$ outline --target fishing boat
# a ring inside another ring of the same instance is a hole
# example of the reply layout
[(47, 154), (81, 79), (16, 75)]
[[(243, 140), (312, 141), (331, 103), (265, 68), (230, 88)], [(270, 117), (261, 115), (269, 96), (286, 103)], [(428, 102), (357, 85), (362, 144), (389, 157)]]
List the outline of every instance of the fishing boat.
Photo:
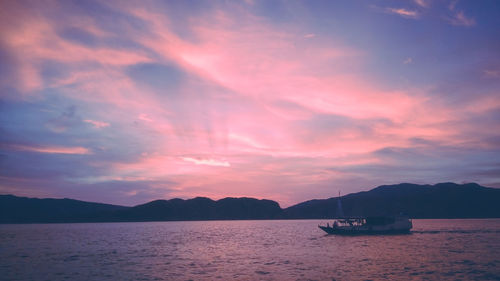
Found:
[(322, 225), (317, 226), (328, 234), (349, 235), (372, 234), (398, 234), (409, 233), (412, 226), (412, 220), (407, 216), (402, 215), (394, 216), (379, 216), (357, 217), (346, 217), (343, 212), (340, 197), (340, 193), (337, 202), (337, 209), (336, 216), (331, 225), (328, 222), (326, 226)]

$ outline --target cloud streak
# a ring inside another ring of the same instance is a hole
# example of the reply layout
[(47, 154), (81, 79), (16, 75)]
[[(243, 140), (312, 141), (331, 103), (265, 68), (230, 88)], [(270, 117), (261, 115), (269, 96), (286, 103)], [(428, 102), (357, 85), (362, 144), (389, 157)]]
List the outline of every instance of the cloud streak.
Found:
[(415, 19), (419, 17), (419, 16), (418, 12), (402, 8), (387, 8), (384, 10), (388, 13), (394, 14), (407, 18), (411, 18)]
[(83, 121), (87, 123), (88, 123), (94, 126), (94, 127), (99, 129), (104, 128), (110, 126), (110, 124), (106, 122), (99, 121), (87, 119)]
[(189, 162), (199, 165), (217, 166), (224, 167), (230, 167), (230, 163), (226, 161), (220, 161), (212, 159), (197, 159), (189, 157), (183, 157), (182, 159), (187, 162)]
[(35, 146), (16, 144), (12, 144), (10, 145), (6, 145), (7, 148), (16, 151), (24, 151), (40, 153), (57, 154), (75, 154), (79, 155), (90, 154), (91, 152), (90, 150), (84, 147), (72, 147), (50, 146)]
[(427, 8), (431, 5), (430, 4), (427, 0), (414, 0), (415, 4), (416, 4), (421, 7), (426, 8)]

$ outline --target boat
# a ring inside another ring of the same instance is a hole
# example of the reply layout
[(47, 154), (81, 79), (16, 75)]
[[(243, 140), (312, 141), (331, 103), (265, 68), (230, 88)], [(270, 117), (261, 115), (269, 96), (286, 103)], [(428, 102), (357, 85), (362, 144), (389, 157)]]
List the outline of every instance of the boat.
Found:
[(335, 219), (330, 227), (329, 223), (325, 226), (319, 225), (318, 227), (329, 234), (351, 235), (366, 234), (400, 234), (409, 233), (412, 226), (412, 221), (406, 216), (378, 216), (376, 217), (369, 217), (351, 218)]
[(346, 217), (343, 212), (339, 192), (339, 198), (337, 201), (337, 209), (336, 216), (331, 225), (328, 222), (326, 226), (322, 225), (317, 226), (328, 234), (349, 235), (374, 234), (400, 234), (409, 233), (412, 226), (412, 222), (410, 218), (401, 214), (396, 216), (379, 216), (357, 217)]

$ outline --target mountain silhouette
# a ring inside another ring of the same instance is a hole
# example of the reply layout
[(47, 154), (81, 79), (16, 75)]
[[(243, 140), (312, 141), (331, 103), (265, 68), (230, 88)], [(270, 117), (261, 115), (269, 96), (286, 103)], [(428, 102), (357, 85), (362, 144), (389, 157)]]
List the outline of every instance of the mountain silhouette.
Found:
[[(0, 223), (38, 223), (83, 222), (157, 221), (196, 220), (233, 220), (256, 219), (324, 219), (336, 217), (338, 197), (311, 200), (283, 209), (275, 201), (263, 199), (245, 198), (226, 198), (215, 201), (209, 198), (201, 197), (185, 200), (181, 199), (157, 200), (132, 207), (87, 202), (70, 199), (43, 199), (19, 197), (11, 195), (0, 195)], [(441, 183), (434, 185), (422, 185), (403, 183), (394, 185), (383, 185), (368, 191), (349, 194), (341, 197), (344, 212), (346, 216), (364, 216), (406, 214), (413, 218), (500, 218), (500, 189), (484, 187), (474, 183), (465, 184)]]
[(282, 210), (277, 202), (269, 200), (260, 200), (252, 198), (226, 198), (216, 201), (203, 197), (197, 197), (193, 199), (184, 200), (180, 199), (162, 200), (157, 200), (113, 213), (116, 217), (110, 219), (121, 221), (162, 221), (185, 220), (219, 220), (252, 219), (275, 219), (281, 214)]
[(44, 199), (20, 197), (9, 195), (0, 195), (0, 223), (28, 223), (51, 222), (80, 222), (88, 221), (104, 213), (126, 209), (127, 207), (114, 205), (88, 202), (70, 199)]
[[(406, 214), (413, 218), (483, 218), (500, 217), (500, 189), (484, 187), (474, 183), (463, 184), (447, 183), (441, 183), (434, 185), (421, 185), (406, 183), (394, 185), (383, 185), (369, 191), (350, 194), (341, 197), (344, 212), (346, 216), (358, 216), (391, 215), (402, 213)], [(320, 200), (310, 200), (284, 209), (283, 217), (300, 219), (325, 218), (331, 218), (336, 216), (337, 197)]]

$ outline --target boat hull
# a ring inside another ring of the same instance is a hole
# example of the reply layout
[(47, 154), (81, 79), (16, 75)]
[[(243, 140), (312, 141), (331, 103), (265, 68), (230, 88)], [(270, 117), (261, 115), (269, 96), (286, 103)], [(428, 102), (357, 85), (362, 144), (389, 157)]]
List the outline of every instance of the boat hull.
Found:
[(410, 234), (410, 228), (405, 228), (397, 229), (391, 228), (387, 229), (359, 228), (350, 228), (346, 229), (342, 228), (337, 228), (326, 226), (317, 226), (328, 234), (341, 235), (375, 235), (406, 234)]

